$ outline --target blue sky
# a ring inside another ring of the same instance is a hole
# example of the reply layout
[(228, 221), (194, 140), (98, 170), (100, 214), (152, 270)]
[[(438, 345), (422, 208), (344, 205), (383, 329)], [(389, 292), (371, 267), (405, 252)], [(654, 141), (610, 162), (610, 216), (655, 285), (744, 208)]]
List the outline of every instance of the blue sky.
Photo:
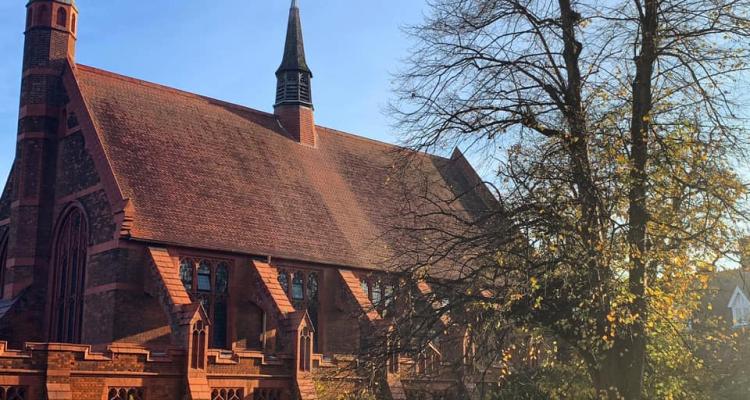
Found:
[[(77, 62), (134, 77), (267, 111), (272, 111), (275, 83), (274, 72), (281, 60), (290, 0), (223, 0), (219, 1), (137, 0), (76, 0), (80, 12)], [(408, 55), (409, 42), (400, 29), (403, 25), (420, 22), (425, 6), (424, 0), (379, 0), (373, 1), (329, 0), (300, 0), (308, 62), (314, 74), (313, 87), (317, 123), (380, 140), (393, 142), (398, 139), (390, 133), (390, 122), (382, 111), (390, 97), (391, 73), (396, 72), (402, 59)], [(0, 85), (0, 191), (4, 185), (14, 156), (18, 109), (25, 10), (23, 1), (0, 1)]]

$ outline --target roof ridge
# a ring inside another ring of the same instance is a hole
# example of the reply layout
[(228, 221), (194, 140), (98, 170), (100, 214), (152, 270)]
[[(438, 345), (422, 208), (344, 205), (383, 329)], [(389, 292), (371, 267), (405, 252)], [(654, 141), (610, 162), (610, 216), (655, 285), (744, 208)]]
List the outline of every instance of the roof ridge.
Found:
[(155, 89), (165, 90), (185, 97), (214, 101), (222, 105), (251, 112), (265, 116), (275, 118), (276, 116), (272, 113), (267, 112), (227, 101), (172, 87), (132, 77), (94, 67), (82, 64), (76, 64), (76, 67), (89, 72), (101, 75)]
[[(276, 119), (277, 118), (275, 114), (263, 111), (246, 106), (180, 89), (128, 76), (83, 64), (76, 64), (76, 67), (82, 70), (101, 75), (155, 89), (164, 90), (188, 98), (208, 100), (230, 108), (249, 112)], [(367, 142), (399, 150), (405, 150), (424, 157), (441, 159), (442, 160), (450, 160), (450, 158), (434, 154), (424, 151), (411, 149), (405, 146), (384, 141), (370, 138), (326, 126), (316, 124), (316, 128), (320, 128), (330, 133), (345, 136), (349, 138)]]
[(400, 150), (405, 150), (423, 156), (437, 158), (445, 160), (451, 160), (449, 158), (419, 150), (410, 149), (409, 147), (398, 144), (392, 143), (355, 134), (337, 129), (319, 125), (316, 125), (317, 127), (327, 131), (332, 134), (349, 137), (349, 138), (372, 143), (386, 147), (396, 148)]

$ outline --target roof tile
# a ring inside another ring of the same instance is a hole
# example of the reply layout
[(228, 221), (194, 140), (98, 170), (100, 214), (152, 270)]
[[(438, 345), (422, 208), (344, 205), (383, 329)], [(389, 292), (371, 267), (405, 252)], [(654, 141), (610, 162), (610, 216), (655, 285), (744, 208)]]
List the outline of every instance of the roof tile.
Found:
[[(79, 65), (75, 70), (76, 79), (97, 128), (102, 145), (124, 197), (132, 201), (134, 222), (130, 234), (135, 238), (162, 243), (371, 269), (381, 269), (393, 255), (395, 241), (386, 235), (400, 218), (405, 193), (393, 178), (400, 148), (318, 126), (318, 146), (314, 148), (300, 145), (286, 136), (274, 115)], [(449, 166), (450, 160), (420, 153), (413, 167), (431, 187), (449, 193), (460, 190), (446, 176), (458, 170)], [(167, 255), (157, 255), (157, 262), (166, 262)]]

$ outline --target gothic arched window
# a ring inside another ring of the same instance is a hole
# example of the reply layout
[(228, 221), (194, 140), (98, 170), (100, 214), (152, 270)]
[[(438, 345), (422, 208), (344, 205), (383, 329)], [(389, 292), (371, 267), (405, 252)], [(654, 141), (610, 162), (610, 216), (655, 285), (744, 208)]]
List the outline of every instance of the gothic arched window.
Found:
[[(320, 285), (318, 272), (298, 270), (294, 271), (283, 270), (279, 270), (278, 276), (278, 280), (282, 288), (287, 295), (296, 310), (307, 310), (314, 328), (317, 333), (318, 325), (320, 304), (319, 299)], [(313, 343), (315, 352), (319, 352), (318, 339)]]
[(180, 277), (185, 288), (193, 301), (199, 301), (203, 306), (211, 321), (210, 336), (211, 348), (228, 348), (228, 311), (230, 268), (229, 263), (223, 261), (204, 259), (183, 258), (180, 263)]
[(296, 302), (304, 300), (304, 274), (301, 272), (297, 272), (293, 274), (291, 293), (291, 298), (293, 302)]
[(83, 212), (80, 208), (75, 207), (70, 209), (64, 216), (58, 227), (55, 242), (53, 270), (52, 322), (51, 339), (55, 341), (69, 343), (78, 343), (81, 339), (81, 330), (83, 306), (83, 297), (85, 281), (88, 241), (88, 230), (87, 221)]
[(57, 24), (58, 26), (67, 27), (67, 13), (65, 9), (61, 7), (59, 7), (57, 13)]
[(4, 290), (6, 271), (7, 266), (8, 250), (8, 235), (7, 234), (0, 236), (0, 299), (2, 299), (4, 295)]

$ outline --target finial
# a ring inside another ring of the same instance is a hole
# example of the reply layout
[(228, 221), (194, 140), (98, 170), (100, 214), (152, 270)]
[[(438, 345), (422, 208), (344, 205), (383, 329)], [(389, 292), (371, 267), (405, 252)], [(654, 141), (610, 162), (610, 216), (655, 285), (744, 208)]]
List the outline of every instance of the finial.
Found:
[(298, 9), (299, 7), (298, 0), (292, 0), (291, 7), (293, 9)]

